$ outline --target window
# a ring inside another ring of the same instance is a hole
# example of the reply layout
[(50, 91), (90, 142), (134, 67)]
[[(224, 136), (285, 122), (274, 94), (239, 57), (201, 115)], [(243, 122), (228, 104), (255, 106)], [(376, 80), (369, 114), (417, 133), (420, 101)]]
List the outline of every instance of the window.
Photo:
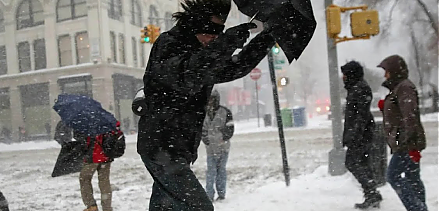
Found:
[(155, 26), (160, 26), (159, 19), (159, 14), (157, 9), (156, 6), (152, 5), (150, 7), (150, 15), (149, 20), (150, 24), (157, 25)]
[(122, 21), (122, 5), (121, 0), (109, 0), (108, 15), (111, 18), (117, 20)]
[(93, 97), (92, 88), (92, 76), (88, 74), (82, 76), (72, 77), (66, 76), (68, 77), (63, 77), (58, 79), (58, 84), (59, 84), (61, 88), (61, 92), (64, 93), (70, 94), (85, 95), (91, 97)]
[(71, 37), (68, 35), (64, 35), (59, 37), (58, 42), (59, 58), (59, 62), (60, 66), (66, 66), (73, 65), (72, 56), (72, 52)]
[(77, 64), (87, 63), (90, 62), (89, 38), (87, 32), (83, 32), (76, 34), (75, 39), (75, 40), (77, 60)]
[(140, 46), (140, 51), (141, 65), (140, 63), (141, 68), (145, 67), (146, 65), (146, 58), (144, 46), (142, 43)]
[(165, 25), (166, 31), (170, 30), (173, 26), (172, 13), (170, 12), (166, 12), (165, 17)]
[(112, 60), (115, 64), (117, 61), (116, 46), (116, 38), (115, 33), (111, 31), (110, 34), (110, 38), (111, 52)]
[(17, 29), (21, 29), (36, 26), (45, 24), (44, 23), (44, 11), (42, 6), (39, 0), (24, 0), (19, 4), (16, 15), (17, 25)]
[(0, 10), (0, 33), (3, 32), (5, 32), (5, 27), (4, 16), (2, 10)]
[(125, 58), (125, 39), (123, 34), (120, 34), (119, 37), (119, 61), (121, 64), (125, 64), (126, 63)]
[(142, 19), (141, 8), (137, 0), (131, 0), (132, 4), (131, 5), (131, 24), (141, 27), (142, 25)]
[(34, 41), (34, 52), (35, 66), (35, 70), (43, 69), (46, 68), (46, 54), (45, 43), (45, 39), (39, 39)]
[(134, 67), (138, 67), (137, 49), (137, 42), (135, 37), (132, 37), (132, 49), (133, 59), (133, 63)]
[(0, 46), (0, 75), (2, 75), (7, 74), (8, 70), (7, 64), (6, 47), (7, 46)]
[(9, 88), (0, 88), (0, 110), (9, 109), (10, 109), (10, 103)]
[(51, 110), (49, 95), (49, 83), (41, 83), (39, 84), (34, 84), (19, 86), (20, 92), (21, 93), (22, 113), (25, 126), (28, 135), (33, 136), (39, 136), (42, 134), (47, 134), (45, 127), (45, 123), (50, 123), (51, 119)]
[(19, 67), (19, 71), (22, 72), (26, 72), (31, 70), (31, 65), (30, 50), (30, 46), (28, 42), (20, 42), (18, 45), (18, 49)]
[(87, 7), (86, 0), (59, 0), (57, 4), (57, 21), (59, 22), (67, 20), (71, 20), (82, 17), (87, 16)]

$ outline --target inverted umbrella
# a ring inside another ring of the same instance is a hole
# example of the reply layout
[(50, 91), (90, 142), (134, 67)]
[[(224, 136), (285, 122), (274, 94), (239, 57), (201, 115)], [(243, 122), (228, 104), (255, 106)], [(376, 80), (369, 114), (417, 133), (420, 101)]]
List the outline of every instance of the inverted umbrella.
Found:
[(75, 131), (86, 135), (91, 136), (102, 134), (116, 130), (116, 120), (114, 116), (110, 113), (102, 108), (101, 104), (89, 97), (85, 96), (74, 95), (66, 94), (60, 94), (53, 108), (57, 112), (61, 118), (62, 122), (64, 123)]
[(265, 22), (273, 29), (272, 34), (284, 52), (290, 64), (294, 59), (298, 59), (310, 41), (314, 33), (316, 26), (316, 21), (314, 17), (312, 6), (310, 0), (233, 0), (241, 12), (251, 17), (257, 14), (255, 18), (260, 21)]

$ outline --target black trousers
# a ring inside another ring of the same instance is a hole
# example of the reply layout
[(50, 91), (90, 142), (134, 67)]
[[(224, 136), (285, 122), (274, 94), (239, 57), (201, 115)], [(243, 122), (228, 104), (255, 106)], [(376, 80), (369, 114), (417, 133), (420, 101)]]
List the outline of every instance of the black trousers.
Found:
[(8, 204), (8, 203), (2, 192), (0, 190), (0, 211), (9, 211)]
[(376, 183), (373, 177), (373, 171), (370, 165), (369, 160), (369, 147), (364, 146), (360, 147), (350, 147), (347, 149), (346, 156), (345, 165), (347, 169), (351, 172), (361, 185), (363, 189), (365, 194), (372, 192), (376, 190)]
[(150, 211), (213, 211), (214, 208), (204, 189), (191, 169), (185, 158), (177, 159), (170, 159), (164, 156), (159, 159), (152, 160), (147, 156), (141, 155), (142, 160), (154, 180), (152, 194), (150, 199), (149, 208)]

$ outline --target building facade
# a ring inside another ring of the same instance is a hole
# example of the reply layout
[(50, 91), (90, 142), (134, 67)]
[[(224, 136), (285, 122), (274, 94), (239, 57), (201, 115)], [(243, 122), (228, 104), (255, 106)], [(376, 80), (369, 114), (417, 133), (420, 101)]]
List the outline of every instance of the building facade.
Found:
[(52, 108), (59, 94), (63, 93), (82, 94), (90, 96), (99, 101), (105, 109), (115, 114), (116, 118), (122, 122), (124, 131), (136, 130), (137, 124), (136, 118), (131, 111), (131, 102), (137, 89), (142, 85), (142, 78), (147, 61), (151, 44), (140, 44), (140, 29), (147, 24), (159, 25), (164, 32), (174, 26), (170, 15), (177, 10), (178, 4), (177, 0), (20, 0), (2, 0), (0, 6), (0, 140), (16, 141), (23, 137), (29, 140), (51, 137), (60, 118)]

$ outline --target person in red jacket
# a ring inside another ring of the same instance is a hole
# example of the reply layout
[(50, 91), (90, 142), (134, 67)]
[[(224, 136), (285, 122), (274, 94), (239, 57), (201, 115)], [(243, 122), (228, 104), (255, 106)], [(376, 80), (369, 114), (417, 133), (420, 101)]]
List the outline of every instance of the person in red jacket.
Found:
[(112, 211), (111, 200), (112, 202), (112, 193), (110, 181), (110, 167), (113, 160), (104, 153), (103, 144), (108, 138), (117, 138), (124, 135), (120, 129), (120, 122), (117, 122), (117, 131), (110, 134), (103, 134), (92, 137), (79, 134), (75, 134), (75, 140), (82, 140), (86, 142), (86, 153), (84, 159), (84, 164), (79, 176), (81, 196), (84, 203), (87, 208), (83, 211), (99, 211), (95, 200), (93, 196), (93, 189), (91, 181), (95, 172), (98, 171), (98, 181), (101, 194), (101, 204), (103, 211)]

